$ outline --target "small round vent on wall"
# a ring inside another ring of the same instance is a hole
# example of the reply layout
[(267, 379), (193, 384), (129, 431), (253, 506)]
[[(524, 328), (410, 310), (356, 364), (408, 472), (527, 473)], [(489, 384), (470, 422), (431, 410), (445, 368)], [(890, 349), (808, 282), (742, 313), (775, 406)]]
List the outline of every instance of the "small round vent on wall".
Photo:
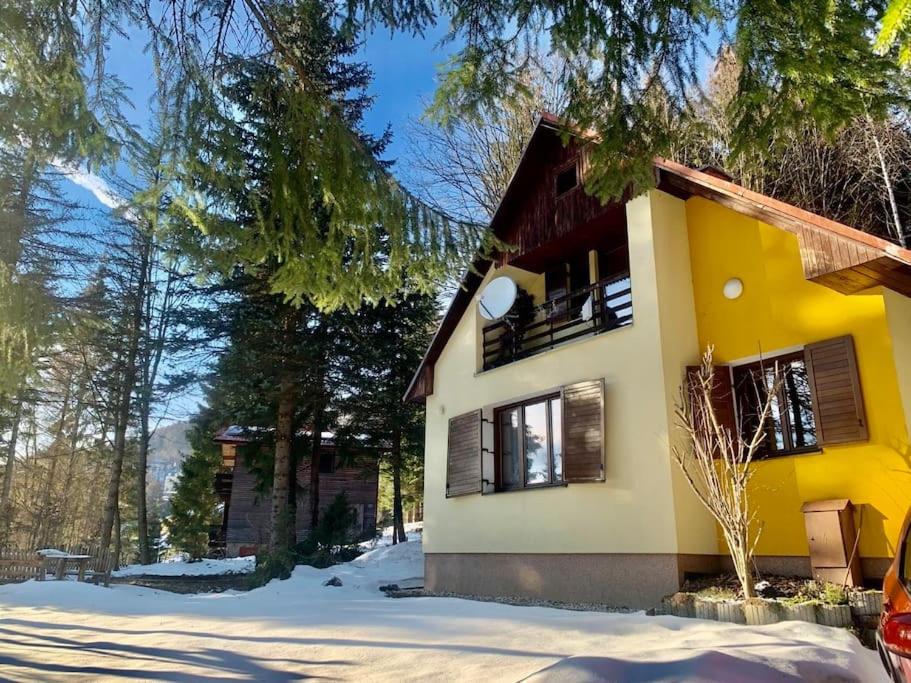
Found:
[(723, 287), (723, 293), (726, 298), (730, 300), (734, 300), (740, 297), (743, 292), (743, 281), (735, 277), (726, 281)]

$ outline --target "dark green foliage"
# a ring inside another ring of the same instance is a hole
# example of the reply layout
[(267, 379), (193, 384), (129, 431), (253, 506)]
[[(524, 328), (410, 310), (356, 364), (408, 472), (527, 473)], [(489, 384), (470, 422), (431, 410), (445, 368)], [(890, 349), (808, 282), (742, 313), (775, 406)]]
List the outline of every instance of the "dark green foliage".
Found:
[(356, 522), (356, 514), (345, 492), (340, 492), (323, 512), (316, 529), (311, 532), (311, 536), (320, 550), (331, 551), (338, 547), (353, 544), (355, 535), (353, 530)]
[(337, 563), (350, 561), (360, 554), (357, 544), (358, 537), (354, 528), (356, 521), (356, 514), (345, 492), (340, 492), (332, 501), (328, 507), (323, 510), (316, 528), (301, 542), (296, 545), (297, 562), (321, 568), (331, 566)]
[[(667, 95), (671, 118), (679, 117), (701, 85), (702, 68), (720, 42), (731, 36), (735, 51), (746, 66), (740, 77), (733, 144), (736, 151), (767, 150), (772, 134), (812, 124), (829, 136), (860, 115), (884, 116), (890, 106), (908, 102), (908, 80), (898, 63), (911, 59), (908, 4), (903, 0), (893, 0), (886, 15), (887, 0), (820, 0), (798, 3), (703, 0), (695, 2), (638, 0), (624, 3), (490, 0), (452, 0), (439, 6), (423, 0), (388, 3), (354, 2), (355, 10), (404, 30), (415, 30), (445, 17), (451, 25), (451, 37), (463, 45), (447, 65), (430, 113), (443, 124), (489, 111), (496, 100), (514, 100), (526, 93), (526, 76), (542, 43), (565, 65), (563, 77), (569, 101), (563, 114), (577, 129), (591, 133), (601, 143), (592, 150), (592, 165), (585, 188), (603, 199), (619, 199), (626, 190), (634, 194), (653, 183), (651, 161), (656, 154), (666, 156), (675, 141), (663, 112), (656, 111), (649, 101), (660, 91)], [(874, 51), (873, 37), (883, 20), (879, 52)]]
[[(279, 579), (283, 580), (289, 578), (299, 559), (296, 550), (290, 546), (286, 546), (259, 553), (256, 559), (256, 569), (251, 579), (254, 587), (262, 585), (273, 579)], [(285, 510), (279, 517), (277, 528), (272, 530), (272, 533), (278, 533), (292, 538), (294, 532), (289, 532), (289, 528), (293, 527), (294, 519), (291, 510)]]
[(345, 383), (347, 394), (342, 402), (342, 411), (348, 419), (348, 431), (367, 439), (366, 443), (379, 454), (382, 471), (391, 480), (392, 496), (390, 511), (394, 525), (403, 531), (403, 508), (405, 503), (416, 504), (422, 495), (423, 454), (424, 444), (424, 406), (403, 399), (410, 381), (430, 341), (437, 319), (437, 308), (435, 298), (413, 294), (404, 296), (398, 301), (359, 311), (355, 328), (348, 340), (351, 347), (351, 373)]
[(462, 265), (464, 257), (477, 247), (482, 234), (474, 225), (456, 223), (420, 204), (388, 175), (387, 165), (380, 158), (389, 136), (375, 137), (360, 130), (361, 118), (371, 99), (364, 94), (370, 70), (351, 59), (358, 46), (351, 33), (336, 26), (338, 20), (330, 3), (298, 2), (294, 6), (274, 5), (275, 14), (289, 20), (278, 22), (284, 47), (279, 65), (271, 58), (234, 59), (225, 67), (219, 88), (199, 92), (188, 125), (189, 154), (181, 165), (180, 185), (187, 190), (174, 201), (173, 209), (194, 226), (183, 234), (186, 249), (203, 268), (229, 273), (239, 262), (250, 271), (263, 265), (270, 287), (296, 304), (307, 300), (322, 310), (355, 309), (365, 300), (375, 302), (398, 292), (406, 275), (416, 287), (429, 290), (438, 279)]
[(878, 119), (886, 115), (890, 106), (908, 101), (907, 79), (899, 72), (894, 55), (883, 56), (874, 52), (870, 36), (885, 6), (882, 1), (865, 2), (816, 0), (812, 2), (783, 3), (772, 1), (744, 2), (739, 10), (733, 46), (742, 68), (739, 81), (738, 96), (733, 105), (736, 118), (735, 141), (736, 150), (763, 148), (781, 131), (795, 131), (811, 122), (826, 134), (834, 134), (858, 116), (869, 114)]
[(353, 529), (356, 522), (356, 514), (344, 492), (337, 495), (321, 515), (316, 529), (312, 531), (305, 540), (299, 543), (293, 548), (267, 552), (257, 555), (257, 567), (251, 579), (251, 587), (258, 587), (273, 579), (287, 579), (297, 564), (304, 564), (320, 568), (328, 567), (338, 563), (350, 561), (360, 554)]
[(210, 526), (218, 522), (218, 500), (214, 490), (215, 475), (221, 467), (220, 447), (212, 441), (212, 433), (206, 420), (200, 418), (189, 436), (194, 451), (182, 463), (181, 473), (170, 501), (171, 511), (168, 521), (169, 540), (172, 547), (188, 554), (191, 559), (198, 559), (207, 555)]

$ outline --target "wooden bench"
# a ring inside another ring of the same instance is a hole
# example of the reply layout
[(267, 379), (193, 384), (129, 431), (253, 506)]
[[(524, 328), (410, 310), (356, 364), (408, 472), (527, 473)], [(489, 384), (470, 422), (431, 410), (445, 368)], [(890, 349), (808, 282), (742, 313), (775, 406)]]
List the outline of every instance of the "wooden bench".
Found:
[(61, 556), (48, 556), (47, 560), (56, 568), (55, 574), (57, 579), (62, 579), (66, 576), (75, 576), (79, 582), (89, 581), (96, 584), (109, 585), (112, 571), (114, 566), (114, 559), (109, 551), (100, 549), (96, 546), (72, 546), (65, 549), (65, 554)]

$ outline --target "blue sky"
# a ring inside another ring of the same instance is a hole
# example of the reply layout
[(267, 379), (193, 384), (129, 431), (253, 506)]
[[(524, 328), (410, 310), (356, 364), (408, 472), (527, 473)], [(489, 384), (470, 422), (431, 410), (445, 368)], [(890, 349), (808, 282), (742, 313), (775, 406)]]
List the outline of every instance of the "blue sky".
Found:
[[(393, 132), (393, 140), (385, 155), (389, 159), (401, 159), (408, 145), (405, 137), (408, 120), (422, 115), (423, 103), (431, 98), (436, 86), (437, 67), (444, 62), (453, 49), (452, 45), (439, 46), (447, 26), (435, 28), (422, 37), (378, 31), (367, 39), (358, 54), (358, 59), (369, 63), (374, 72), (374, 79), (368, 91), (374, 98), (374, 104), (365, 117), (365, 127), (370, 133), (381, 134), (389, 124)], [(147, 127), (151, 110), (150, 103), (154, 93), (154, 80), (151, 59), (145, 51), (144, 36), (134, 32), (126, 37), (115, 39), (108, 54), (107, 67), (109, 72), (119, 77), (130, 89), (129, 95), (132, 105), (125, 113), (131, 122), (141, 130)], [(76, 173), (71, 176), (74, 182), (67, 183), (66, 191), (70, 198), (91, 210), (108, 211), (112, 201), (104, 196), (103, 183), (90, 174)], [(165, 420), (184, 419), (194, 413), (202, 395), (197, 390), (174, 401)]]
[(446, 31), (445, 27), (437, 27), (423, 38), (404, 35), (391, 36), (385, 31), (379, 32), (370, 37), (361, 51), (361, 58), (372, 66), (375, 78), (369, 92), (376, 97), (374, 104), (365, 121), (367, 129), (373, 133), (380, 133), (387, 123), (392, 125), (394, 137), (387, 155), (393, 158), (400, 157), (404, 149), (405, 129), (408, 118), (420, 116), (423, 110), (422, 101), (429, 101), (435, 89), (437, 69), (453, 51), (452, 44), (438, 46)]
[[(446, 24), (442, 24), (427, 32), (425, 36), (412, 36), (408, 34), (392, 34), (387, 30), (379, 30), (368, 37), (358, 54), (358, 59), (367, 62), (374, 71), (374, 79), (369, 91), (374, 98), (374, 104), (364, 120), (368, 132), (380, 134), (388, 124), (392, 126), (394, 137), (387, 155), (393, 158), (400, 157), (405, 149), (404, 138), (405, 126), (409, 118), (420, 116), (423, 109), (422, 102), (430, 99), (435, 89), (437, 69), (454, 50), (451, 44), (439, 45), (447, 30)], [(107, 70), (122, 79), (130, 89), (129, 96), (134, 106), (126, 112), (129, 119), (141, 128), (145, 126), (150, 112), (149, 104), (154, 92), (151, 59), (145, 51), (144, 36), (134, 31), (125, 38), (114, 39), (107, 57)]]
[[(444, 24), (432, 29), (423, 36), (392, 34), (387, 30), (380, 30), (369, 36), (359, 51), (358, 58), (371, 66), (375, 76), (368, 92), (374, 97), (373, 107), (366, 114), (364, 123), (367, 131), (379, 135), (390, 125), (393, 133), (392, 141), (385, 154), (388, 159), (401, 160), (407, 148), (406, 131), (409, 120), (420, 116), (435, 90), (438, 68), (455, 49), (452, 44), (440, 45), (448, 27)], [(133, 30), (124, 37), (114, 37), (107, 56), (107, 70), (127, 84), (131, 105), (125, 108), (124, 114), (141, 131), (147, 129), (155, 87), (151, 58), (146, 52), (144, 35)], [(98, 179), (87, 174), (73, 173), (67, 191), (71, 199), (93, 209), (108, 210), (110, 201), (97, 201)]]

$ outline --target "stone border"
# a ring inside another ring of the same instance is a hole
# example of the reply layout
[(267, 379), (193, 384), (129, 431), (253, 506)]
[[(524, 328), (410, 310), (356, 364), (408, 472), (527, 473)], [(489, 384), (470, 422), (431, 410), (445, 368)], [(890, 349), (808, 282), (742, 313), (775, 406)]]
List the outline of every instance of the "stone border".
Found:
[(490, 602), (515, 606), (544, 607), (576, 611), (585, 611), (615, 613), (633, 613), (643, 611), (634, 609), (613, 607), (603, 603), (569, 602), (522, 597), (498, 596), (481, 596), (428, 590), (421, 588), (395, 589), (382, 587), (380, 588), (388, 597), (397, 599), (426, 597), (437, 598), (452, 598), (482, 602)]
[(222, 592), (227, 590), (246, 591), (251, 590), (250, 573), (234, 573), (196, 576), (192, 575), (174, 576), (144, 575), (132, 575), (124, 577), (112, 577), (110, 584), (132, 585), (171, 592), (185, 594)]

